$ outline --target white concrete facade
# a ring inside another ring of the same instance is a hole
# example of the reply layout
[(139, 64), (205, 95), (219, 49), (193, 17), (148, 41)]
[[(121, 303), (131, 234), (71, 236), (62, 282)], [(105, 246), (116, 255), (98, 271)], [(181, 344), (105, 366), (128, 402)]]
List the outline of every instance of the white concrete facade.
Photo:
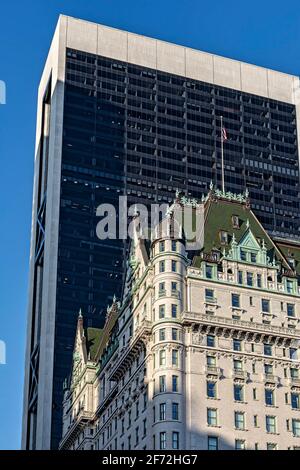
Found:
[[(166, 236), (153, 240), (148, 259), (141, 243), (137, 243), (131, 257), (124, 296), (118, 308), (116, 349), (108, 340), (106, 351), (93, 361), (84, 360), (79, 346), (74, 353), (82, 358), (74, 369), (69, 389), (65, 393), (62, 449), (123, 450), (169, 450), (173, 449), (194, 450), (220, 449), (277, 450), (300, 449), (300, 290), (295, 279), (289, 284), (278, 276), (279, 263), (267, 259), (264, 240), (257, 243), (249, 225), (240, 243), (232, 242), (232, 251), (223, 254), (218, 263), (203, 259), (198, 266), (188, 260), (184, 242)], [(244, 248), (250, 254), (247, 260), (241, 259)]]
[[(72, 48), (121, 60), (207, 82), (256, 94), (296, 105), (298, 129), (300, 125), (299, 98), (299, 81), (298, 77), (251, 65), (184, 47), (62, 15), (59, 19), (41, 79), (38, 94), (35, 163), (35, 173), (32, 214), (32, 230), (30, 264), (30, 272), (26, 358), (26, 368), (24, 386), (24, 402), (22, 448), (30, 448), (32, 438), (35, 442), (34, 447), (38, 449), (50, 449), (51, 430), (54, 347), (57, 261), (59, 214), (60, 179), (65, 69), (65, 60), (66, 48)], [(47, 202), (43, 288), (44, 293), (41, 307), (40, 336), (37, 340), (33, 327), (35, 320), (32, 316), (34, 293), (34, 257), (38, 201), (38, 190), (39, 170), (41, 161), (40, 150), (43, 131), (42, 124), (43, 101), (50, 82), (51, 112), (50, 132), (48, 137), (49, 149), (48, 187)], [(37, 413), (35, 437), (30, 437), (28, 417), (30, 378), (30, 359), (35, 346), (39, 349), (39, 372)]]

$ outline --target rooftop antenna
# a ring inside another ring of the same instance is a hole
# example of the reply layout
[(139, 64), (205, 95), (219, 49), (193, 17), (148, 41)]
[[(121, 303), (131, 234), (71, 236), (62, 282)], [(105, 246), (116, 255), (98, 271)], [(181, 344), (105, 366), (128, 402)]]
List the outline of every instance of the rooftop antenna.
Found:
[(228, 140), (227, 139), (227, 135), (226, 130), (223, 126), (223, 116), (220, 116), (221, 122), (221, 163), (222, 181), (222, 192), (225, 193), (225, 186), (224, 167), (224, 141)]

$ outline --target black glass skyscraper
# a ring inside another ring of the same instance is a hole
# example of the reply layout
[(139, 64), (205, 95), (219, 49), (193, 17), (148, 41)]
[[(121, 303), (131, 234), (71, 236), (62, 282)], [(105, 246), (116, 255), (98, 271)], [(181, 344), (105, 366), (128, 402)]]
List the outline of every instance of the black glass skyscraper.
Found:
[[(113, 295), (121, 292), (125, 244), (119, 240), (99, 240), (96, 235), (97, 222), (96, 209), (104, 201), (118, 206), (119, 195), (127, 195), (129, 204), (135, 202), (146, 204), (169, 202), (173, 200), (176, 189), (198, 198), (207, 193), (211, 181), (221, 187), (220, 116), (228, 134), (224, 149), (226, 190), (237, 194), (249, 190), (252, 206), (267, 230), (282, 237), (299, 237), (299, 173), (297, 127), (297, 108), (294, 96), (296, 77), (280, 74), (277, 83), (271, 87), (275, 72), (267, 72), (267, 93), (254, 94), (250, 85), (236, 86), (231, 73), (232, 61), (222, 59), (227, 86), (220, 85), (221, 80), (204, 80), (187, 71), (188, 60), (185, 52), (185, 73), (174, 73), (166, 58), (163, 66), (145, 66), (129, 57), (130, 49), (127, 43), (127, 59), (118, 58), (112, 43), (111, 53), (103, 54), (98, 41), (109, 41), (111, 29), (61, 16), (41, 83), (39, 98), (31, 256), (31, 270), (23, 429), (23, 448), (57, 448), (61, 433), (63, 382), (69, 372), (72, 356), (78, 310), (82, 309), (88, 326), (101, 326), (105, 318), (105, 310)], [(291, 99), (280, 99), (283, 86), (290, 87)], [(136, 55), (143, 54), (143, 37), (139, 37)], [(157, 58), (165, 44), (155, 40)], [(94, 40), (98, 45), (95, 51)]]

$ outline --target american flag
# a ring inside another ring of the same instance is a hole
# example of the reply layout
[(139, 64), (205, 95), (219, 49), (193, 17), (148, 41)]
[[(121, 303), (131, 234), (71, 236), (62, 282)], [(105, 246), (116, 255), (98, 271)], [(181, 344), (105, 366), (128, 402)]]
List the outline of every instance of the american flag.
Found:
[(222, 141), (224, 141), (228, 140), (226, 129), (223, 127), (222, 128)]

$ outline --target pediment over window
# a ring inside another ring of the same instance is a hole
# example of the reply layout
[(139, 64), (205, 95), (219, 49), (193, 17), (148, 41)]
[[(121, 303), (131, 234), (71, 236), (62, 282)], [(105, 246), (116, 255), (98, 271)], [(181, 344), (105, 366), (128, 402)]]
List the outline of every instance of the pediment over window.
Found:
[(253, 234), (250, 228), (249, 227), (238, 244), (239, 248), (245, 248), (248, 250), (252, 250), (256, 251), (256, 252), (261, 250), (261, 247)]

